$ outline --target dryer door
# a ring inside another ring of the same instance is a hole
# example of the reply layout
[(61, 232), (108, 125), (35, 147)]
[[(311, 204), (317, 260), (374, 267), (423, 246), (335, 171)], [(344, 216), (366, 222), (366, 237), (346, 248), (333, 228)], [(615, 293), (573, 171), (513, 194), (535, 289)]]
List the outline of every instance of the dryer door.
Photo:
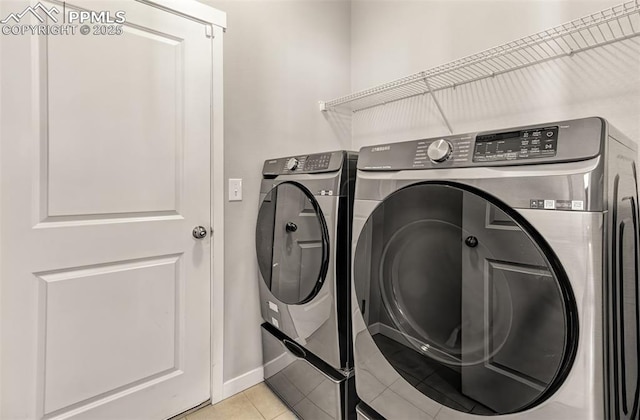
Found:
[(554, 391), (564, 379), (574, 357), (577, 340), (575, 302), (565, 274), (547, 244), (519, 214), (494, 198), (461, 184), (447, 183), (422, 183), (405, 188), (392, 194), (375, 209), (366, 223), (355, 252), (354, 277), (357, 298), (370, 332), (383, 355), (402, 376), (424, 394), (444, 405), (464, 412), (492, 415), (518, 412), (538, 404)]
[(277, 185), (265, 196), (259, 211), (256, 230), (256, 245), (259, 267), (262, 277), (272, 294), (280, 301), (287, 304), (301, 304), (310, 301), (320, 290), (327, 271), (329, 251), (328, 233), (325, 220), (313, 195), (303, 185), (293, 182), (285, 182)]

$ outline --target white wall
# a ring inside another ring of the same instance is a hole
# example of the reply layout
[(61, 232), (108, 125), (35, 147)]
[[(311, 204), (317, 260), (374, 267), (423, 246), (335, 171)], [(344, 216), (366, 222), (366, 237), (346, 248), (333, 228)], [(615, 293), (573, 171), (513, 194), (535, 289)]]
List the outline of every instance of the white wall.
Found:
[[(353, 0), (352, 5), (352, 90), (359, 90), (451, 61), (516, 39), (618, 4), (620, 1), (452, 1), (373, 1)], [(437, 96), (455, 132), (459, 133), (593, 115), (603, 116), (632, 138), (640, 139), (640, 40), (636, 38), (624, 42), (578, 54), (571, 58), (557, 60), (450, 90), (438, 92)], [(429, 97), (419, 97), (356, 113), (353, 118), (353, 147), (447, 134), (447, 129)]]
[(326, 123), (326, 116), (318, 111), (317, 101), (322, 98), (337, 96), (349, 91), (350, 29), (350, 7), (347, 1), (226, 1), (200, 0), (228, 14), (228, 29), (224, 37), (225, 121), (225, 178), (243, 178), (244, 200), (240, 202), (227, 202), (225, 208), (225, 298), (224, 377), (227, 382), (260, 368), (262, 362), (257, 267), (254, 236), (262, 165), (265, 159), (287, 155), (343, 149), (350, 146), (349, 127)]

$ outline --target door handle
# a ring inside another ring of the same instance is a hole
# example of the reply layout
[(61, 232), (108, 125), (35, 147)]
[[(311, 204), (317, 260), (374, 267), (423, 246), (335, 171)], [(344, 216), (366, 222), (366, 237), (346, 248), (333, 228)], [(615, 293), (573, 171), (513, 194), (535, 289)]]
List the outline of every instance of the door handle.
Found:
[(468, 247), (473, 248), (477, 246), (478, 245), (478, 241), (477, 237), (473, 236), (469, 236), (465, 239), (465, 243)]
[(293, 232), (297, 231), (298, 228), (296, 224), (292, 222), (288, 222), (285, 227), (285, 230), (288, 232)]
[(204, 239), (207, 235), (207, 230), (202, 226), (197, 226), (193, 229), (192, 233), (193, 237), (197, 239)]
[(286, 349), (290, 352), (296, 357), (301, 358), (306, 358), (306, 353), (302, 347), (296, 343), (291, 341), (285, 338), (282, 342)]

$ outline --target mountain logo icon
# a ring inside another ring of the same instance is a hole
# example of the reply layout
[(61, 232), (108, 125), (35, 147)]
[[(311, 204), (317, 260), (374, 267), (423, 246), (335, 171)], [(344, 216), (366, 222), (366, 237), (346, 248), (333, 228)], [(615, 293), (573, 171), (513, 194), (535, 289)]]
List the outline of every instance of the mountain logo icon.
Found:
[[(26, 9), (19, 13), (13, 13), (9, 14), (6, 18), (0, 21), (0, 23), (5, 24), (12, 20), (19, 23), (22, 18), (29, 13), (36, 17), (40, 21), (38, 22), (44, 23), (46, 18), (47, 17), (57, 24), (57, 20), (54, 14), (58, 14), (60, 12), (54, 7), (49, 9), (43, 5), (39, 1), (36, 5), (27, 7)], [(43, 17), (40, 12), (47, 16)]]

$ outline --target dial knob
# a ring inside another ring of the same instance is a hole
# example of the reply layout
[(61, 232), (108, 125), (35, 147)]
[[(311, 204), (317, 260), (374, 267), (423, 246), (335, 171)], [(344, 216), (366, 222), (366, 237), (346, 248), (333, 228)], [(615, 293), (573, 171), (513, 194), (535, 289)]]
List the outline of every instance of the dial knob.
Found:
[(428, 157), (434, 162), (443, 162), (447, 160), (451, 155), (453, 147), (449, 142), (443, 139), (432, 142), (429, 146), (427, 152)]
[(299, 162), (298, 159), (294, 158), (290, 158), (287, 162), (286, 165), (287, 169), (291, 171), (295, 170), (298, 166)]

